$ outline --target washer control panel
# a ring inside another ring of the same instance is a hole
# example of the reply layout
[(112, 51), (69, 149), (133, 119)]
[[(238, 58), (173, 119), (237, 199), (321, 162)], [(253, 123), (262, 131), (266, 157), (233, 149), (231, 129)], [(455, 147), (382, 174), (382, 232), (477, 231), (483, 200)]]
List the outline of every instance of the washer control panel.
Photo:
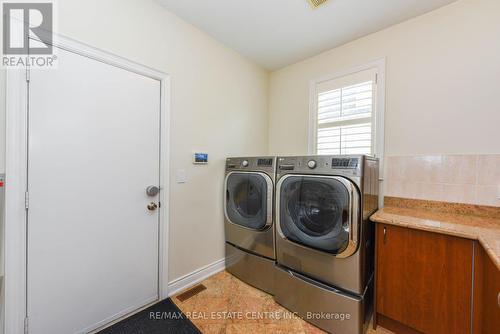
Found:
[(262, 157), (231, 157), (226, 159), (226, 171), (247, 171), (252, 172), (256, 171), (265, 172), (273, 176), (275, 172), (276, 161), (275, 157), (264, 156)]
[(363, 166), (363, 162), (364, 156), (360, 155), (342, 156), (327, 156), (315, 155), (317, 156), (289, 157), (278, 157), (277, 170), (278, 174), (295, 173), (302, 173), (323, 174), (328, 175), (332, 173), (336, 173), (340, 175), (353, 176), (361, 175)]

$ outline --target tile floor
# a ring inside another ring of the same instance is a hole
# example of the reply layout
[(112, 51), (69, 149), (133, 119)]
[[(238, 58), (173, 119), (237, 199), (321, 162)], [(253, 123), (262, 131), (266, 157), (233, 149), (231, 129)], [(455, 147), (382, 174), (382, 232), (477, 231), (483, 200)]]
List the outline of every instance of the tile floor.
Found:
[[(307, 334), (326, 333), (316, 327), (298, 318), (291, 317), (291, 313), (276, 303), (271, 296), (244, 283), (227, 272), (223, 271), (201, 282), (207, 289), (182, 302), (175, 297), (171, 298), (175, 303), (204, 334), (227, 334), (236, 333), (240, 334), (249, 333), (253, 334), (268, 333), (272, 334), (285, 333)], [(388, 334), (393, 333), (379, 327), (375, 332), (370, 324), (367, 334)]]

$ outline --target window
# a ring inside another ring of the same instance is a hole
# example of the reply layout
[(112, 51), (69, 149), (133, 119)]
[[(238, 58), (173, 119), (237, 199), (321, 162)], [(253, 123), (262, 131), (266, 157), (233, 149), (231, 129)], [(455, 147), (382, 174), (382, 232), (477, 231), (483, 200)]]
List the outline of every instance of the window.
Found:
[(325, 79), (312, 82), (311, 95), (310, 153), (317, 154), (341, 155), (348, 154), (364, 154), (382, 156), (381, 152), (377, 152), (377, 146), (382, 144), (377, 142), (378, 133), (377, 128), (377, 121), (381, 125), (377, 111), (378, 89), (378, 78), (379, 66), (375, 63)]

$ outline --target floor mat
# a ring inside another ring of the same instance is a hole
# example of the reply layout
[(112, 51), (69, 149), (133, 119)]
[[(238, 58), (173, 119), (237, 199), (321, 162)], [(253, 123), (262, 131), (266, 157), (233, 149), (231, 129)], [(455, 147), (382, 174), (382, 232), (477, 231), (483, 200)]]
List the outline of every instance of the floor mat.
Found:
[(99, 334), (182, 334), (201, 333), (193, 324), (177, 307), (169, 298), (146, 309), (99, 332)]

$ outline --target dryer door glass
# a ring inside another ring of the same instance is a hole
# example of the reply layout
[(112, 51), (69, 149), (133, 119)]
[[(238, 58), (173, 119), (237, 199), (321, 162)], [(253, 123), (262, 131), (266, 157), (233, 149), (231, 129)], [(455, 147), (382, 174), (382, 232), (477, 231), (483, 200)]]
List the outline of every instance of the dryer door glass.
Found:
[(268, 214), (268, 196), (272, 196), (271, 192), (268, 195), (268, 189), (271, 181), (266, 179), (266, 175), (255, 173), (232, 173), (227, 177), (226, 184), (226, 214), (228, 219), (233, 223), (248, 228), (258, 230), (264, 229), (271, 219)]
[(282, 182), (280, 189), (280, 214), (279, 226), (283, 235), (290, 240), (308, 247), (334, 254), (342, 253), (347, 248), (349, 239), (349, 219), (350, 195), (345, 185), (340, 181), (332, 177), (290, 176)]

